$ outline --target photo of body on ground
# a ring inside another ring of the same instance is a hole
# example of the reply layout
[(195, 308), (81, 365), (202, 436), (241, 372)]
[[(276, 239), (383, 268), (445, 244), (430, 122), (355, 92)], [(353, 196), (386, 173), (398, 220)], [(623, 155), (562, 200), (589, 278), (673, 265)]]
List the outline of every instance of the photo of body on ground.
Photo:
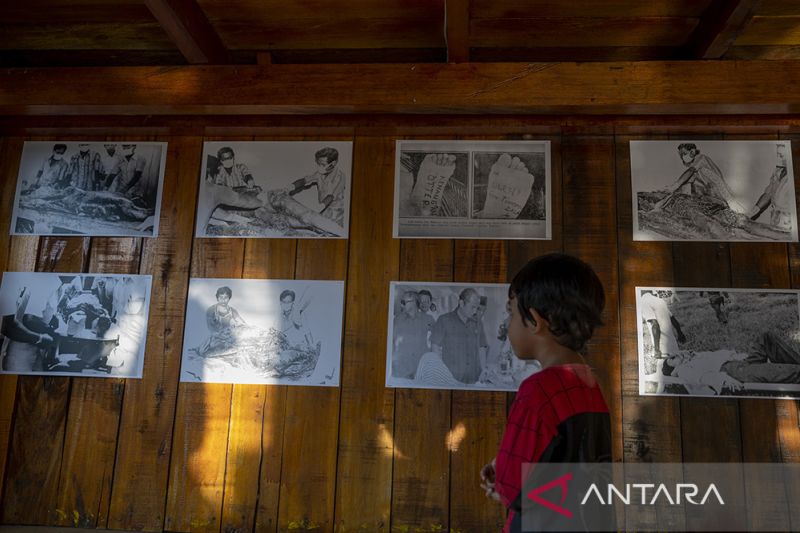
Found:
[(798, 232), (791, 141), (630, 141), (634, 240), (797, 242)]
[(508, 297), (508, 284), (464, 284), (409, 282), (391, 282), (387, 348), (386, 386), (397, 388), (459, 389), (476, 390), (515, 391), (523, 380), (539, 369), (538, 362), (520, 360), (514, 355), (508, 336), (509, 314), (506, 308)]
[(348, 236), (352, 162), (352, 142), (283, 141), (243, 141), (239, 142), (204, 142), (196, 230), (197, 237), (205, 237), (344, 238)]
[(0, 329), (0, 373), (75, 376), (141, 378), (144, 358), (151, 282), (151, 277), (145, 275), (80, 274), (52, 273), (5, 272), (0, 289), (0, 311), (2, 318)]
[(181, 381), (262, 384), (283, 384), (325, 386), (338, 386), (343, 316), (343, 281), (269, 280), (194, 278), (190, 282), (185, 327)]
[(25, 141), (18, 178), (11, 229), (11, 234), (28, 235), (157, 236), (160, 213), (161, 195), (165, 170), (167, 143), (129, 141), (109, 142)]
[(795, 398), (800, 397), (800, 317), (798, 292), (789, 290), (699, 288), (639, 288), (637, 296), (640, 395), (679, 395)]

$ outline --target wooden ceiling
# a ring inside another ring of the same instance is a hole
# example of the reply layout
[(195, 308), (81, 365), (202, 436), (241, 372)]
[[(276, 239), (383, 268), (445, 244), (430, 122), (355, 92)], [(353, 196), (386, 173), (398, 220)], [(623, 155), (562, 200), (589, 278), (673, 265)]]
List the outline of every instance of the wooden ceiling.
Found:
[(709, 58), (736, 59), (800, 59), (800, 0), (292, 0), (22, 0), (5, 4), (0, 22), (0, 66), (180, 65), (190, 63), (340, 63), (576, 61), (624, 61)]

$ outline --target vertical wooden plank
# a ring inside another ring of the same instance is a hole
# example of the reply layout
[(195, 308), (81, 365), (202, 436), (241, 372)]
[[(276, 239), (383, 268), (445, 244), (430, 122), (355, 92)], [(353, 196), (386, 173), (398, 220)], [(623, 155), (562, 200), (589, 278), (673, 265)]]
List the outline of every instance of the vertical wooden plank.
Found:
[[(125, 380), (121, 379), (85, 378), (76, 377), (72, 382), (59, 490), (57, 524), (78, 527), (104, 527), (107, 522), (118, 430)], [(142, 239), (138, 238), (92, 238), (88, 272), (107, 273), (138, 273)]]
[[(233, 385), (231, 415), (223, 508), (223, 531), (251, 531), (255, 525), (257, 531), (275, 531), (277, 523), (278, 499), (281, 470), (282, 437), (285, 405), (285, 386), (246, 385)], [(296, 240), (248, 239), (245, 243), (243, 277), (254, 279), (291, 279), (295, 268)]]
[[(334, 528), (334, 499), (338, 437), (340, 398), (339, 388), (317, 387), (286, 387), (285, 397), (286, 403), (283, 432), (278, 524), (279, 531), (306, 530), (332, 532)], [(294, 277), (298, 279), (341, 280), (346, 278), (348, 263), (348, 242), (344, 240), (320, 240), (298, 239), (297, 244)], [(345, 138), (325, 140), (353, 140), (350, 136)], [(321, 140), (313, 137), (307, 137), (303, 140)]]
[[(281, 478), (279, 531), (307, 530), (325, 532), (334, 532), (334, 493), (336, 478), (336, 454), (338, 439), (340, 396), (340, 388), (320, 387), (288, 387), (286, 391), (286, 414), (283, 445), (283, 462)], [(348, 266), (348, 243), (344, 240), (306, 240), (298, 240), (295, 275), (296, 279), (315, 279), (340, 280), (345, 278)]]
[[(24, 139), (17, 137), (0, 139), (0, 211), (6, 215), (0, 218), (0, 263), (4, 271), (34, 271), (39, 237), (11, 237), (9, 233), (18, 172)], [(3, 492), (7, 457), (12, 426), (12, 416), (14, 410), (18, 378), (14, 375), (1, 375), (0, 380), (0, 496)]]
[[(18, 390), (18, 377), (14, 375), (2, 375), (0, 379), (0, 427), (0, 494), (4, 495), (0, 503), (4, 509), (6, 505), (5, 496), (7, 489), (5, 483), (11, 436), (13, 432), (14, 422), (14, 414)], [(35, 267), (39, 241), (39, 237), (27, 236), (14, 236), (7, 242), (9, 246), (3, 249), (9, 252), (5, 268), (9, 271), (33, 271)]]
[(385, 389), (385, 353), (387, 326), (384, 310), (388, 308), (388, 282), (398, 277), (399, 241), (391, 239), (394, 161), (393, 156), (393, 138), (357, 136), (354, 147), (354, 165), (345, 325), (345, 339), (342, 369), (341, 404), (335, 503), (335, 523), (340, 530), (388, 531), (391, 502), (393, 439), (390, 431), (393, 425), (394, 398), (391, 390)]
[[(448, 443), (451, 427), (451, 391), (444, 390), (396, 389), (394, 430), (395, 440), (392, 487), (392, 531), (449, 531), (450, 457)], [(429, 240), (415, 240), (407, 239), (400, 242), (400, 279), (408, 281), (423, 281), (452, 282), (454, 241), (441, 239)]]
[[(178, 390), (165, 524), (165, 530), (220, 531), (231, 408), (232, 385), (216, 383), (180, 383)], [(237, 278), (241, 276), (244, 259), (244, 239), (240, 238), (220, 239), (196, 239), (192, 251), (192, 277), (215, 278)]]
[[(742, 446), (738, 399), (716, 398), (711, 401), (704, 398), (682, 397), (680, 401), (683, 462), (742, 462)], [(725, 243), (697, 242), (673, 242), (673, 264), (675, 285), (681, 287), (731, 287), (730, 246)], [(745, 523), (746, 517), (741, 499), (733, 498), (726, 517), (715, 517), (734, 528), (736, 524)], [(687, 527), (703, 527), (703, 519), (687, 507), (686, 518)], [(716, 139), (719, 135), (702, 135), (692, 134), (691, 139)], [(686, 136), (672, 137), (682, 139)]]
[(168, 151), (158, 238), (144, 240), (140, 272), (153, 275), (146, 353), (142, 380), (128, 380), (125, 389), (112, 488), (108, 527), (114, 529), (159, 531), (163, 529), (173, 425), (175, 420), (175, 404), (180, 365), (185, 303), (187, 295), (193, 229), (202, 140), (197, 137), (172, 137)]
[[(506, 393), (496, 392), (453, 391), (451, 409), (451, 429), (453, 436), (450, 443), (451, 458), (450, 509), (450, 528), (459, 531), (494, 531), (502, 529), (505, 519), (505, 510), (493, 500), (487, 499), (479, 486), (479, 470), (496, 455), (505, 425), (506, 405)], [(454, 261), (454, 282), (504, 283), (507, 264), (504, 242), (491, 240), (459, 240), (455, 242)]]
[[(259, 531), (275, 531), (277, 511), (277, 484), (280, 480), (281, 448), (280, 440), (275, 440), (275, 432), (281, 436), (283, 421), (285, 387), (277, 386), (235, 384), (230, 387), (230, 408), (222, 504), (221, 524), (223, 531), (250, 531), (256, 526)], [(253, 279), (274, 278), (291, 278), (294, 269), (295, 255), (294, 240), (243, 239), (241, 277)], [(253, 141), (253, 137), (225, 138), (231, 141)], [(263, 472), (268, 472), (269, 481), (264, 479)], [(270, 428), (264, 433), (265, 426)]]
[[(779, 434), (781, 441), (782, 459), (788, 463), (800, 463), (800, 404), (796, 401), (782, 401), (777, 403)], [(790, 272), (790, 286), (794, 289), (800, 289), (800, 245), (791, 242), (788, 246)], [(797, 176), (800, 175), (800, 136), (793, 135), (785, 137), (792, 141), (792, 156), (794, 169), (796, 198), (800, 198), (800, 188), (798, 188)], [(800, 500), (800, 480), (792, 479), (787, 481), (788, 488), (787, 493), (788, 501), (793, 502)], [(795, 506), (790, 506), (792, 530), (800, 528), (800, 510)]]
[(535, 134), (531, 134), (537, 139), (550, 140), (551, 146), (551, 211), (552, 236), (551, 240), (520, 240), (506, 241), (507, 269), (506, 281), (510, 282), (514, 275), (530, 260), (538, 256), (550, 253), (563, 251), (562, 227), (563, 229), (562, 180), (561, 137), (544, 136), (540, 137)]
[[(20, 376), (7, 473), (5, 498), (3, 504), (3, 522), (25, 524), (50, 524), (58, 520), (57, 506), (60, 470), (62, 465), (62, 452), (71, 378), (61, 377)], [(89, 239), (78, 237), (42, 237), (36, 265), (36, 271), (55, 272), (81, 272), (85, 270), (85, 262), (88, 252)]]
[[(124, 379), (100, 379), (74, 378), (72, 384), (64, 447), (64, 456), (60, 482), (56, 524), (64, 526), (87, 527), (105, 527), (107, 522), (118, 430), (125, 384)], [(88, 272), (123, 274), (139, 272), (142, 244), (142, 238), (92, 238)], [(114, 141), (149, 140), (145, 138), (127, 136), (108, 139)]]
[[(615, 166), (617, 193), (617, 215), (619, 282), (619, 326), (621, 358), (623, 461), (633, 463), (648, 462), (680, 463), (682, 459), (680, 415), (680, 404), (677, 398), (639, 396), (639, 377), (638, 336), (635, 286), (673, 286), (672, 247), (669, 242), (636, 242), (632, 240), (633, 216), (630, 165), (630, 137), (616, 136), (615, 141)], [(683, 528), (685, 523), (682, 516), (675, 522), (666, 522), (654, 509), (648, 513), (626, 514), (627, 529), (677, 530)]]
[(603, 318), (605, 325), (596, 330), (588, 348), (588, 362), (596, 373), (611, 414), (613, 454), (615, 461), (623, 457), (619, 320), (617, 236), (614, 141), (610, 136), (565, 136), (562, 141), (564, 214), (564, 251), (576, 256), (587, 262), (594, 268), (604, 287), (606, 300)]

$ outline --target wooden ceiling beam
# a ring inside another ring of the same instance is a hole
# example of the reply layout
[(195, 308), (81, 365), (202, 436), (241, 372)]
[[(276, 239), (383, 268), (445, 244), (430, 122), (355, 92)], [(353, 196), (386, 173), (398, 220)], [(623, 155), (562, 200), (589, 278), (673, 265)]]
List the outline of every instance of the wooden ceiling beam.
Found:
[(596, 63), (480, 63), (444, 64), (254, 65), (159, 67), (0, 69), (0, 115), (235, 115), (421, 113), (478, 114), (787, 114), (800, 113), (800, 60), (778, 61), (671, 61)]
[(445, 0), (445, 35), (447, 50), (447, 61), (451, 63), (460, 63), (469, 61), (470, 48), (469, 43), (469, 21), (470, 15), (469, 8), (470, 0)]
[(150, 11), (167, 34), (190, 64), (225, 64), (231, 62), (230, 54), (199, 5), (195, 0), (143, 0)]
[(761, 0), (712, 0), (695, 29), (690, 36), (686, 44), (687, 57), (699, 59), (721, 59), (733, 45), (736, 39), (751, 19)]

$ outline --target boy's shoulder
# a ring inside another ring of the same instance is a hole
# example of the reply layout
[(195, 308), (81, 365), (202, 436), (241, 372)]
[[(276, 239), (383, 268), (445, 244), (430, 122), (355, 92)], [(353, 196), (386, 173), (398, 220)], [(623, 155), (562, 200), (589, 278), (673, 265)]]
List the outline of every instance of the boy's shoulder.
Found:
[(588, 365), (559, 365), (544, 369), (530, 376), (522, 382), (516, 396), (515, 401), (523, 402), (533, 408), (539, 409), (550, 404), (554, 407), (564, 403), (580, 410), (607, 410), (598, 382), (591, 369)]

